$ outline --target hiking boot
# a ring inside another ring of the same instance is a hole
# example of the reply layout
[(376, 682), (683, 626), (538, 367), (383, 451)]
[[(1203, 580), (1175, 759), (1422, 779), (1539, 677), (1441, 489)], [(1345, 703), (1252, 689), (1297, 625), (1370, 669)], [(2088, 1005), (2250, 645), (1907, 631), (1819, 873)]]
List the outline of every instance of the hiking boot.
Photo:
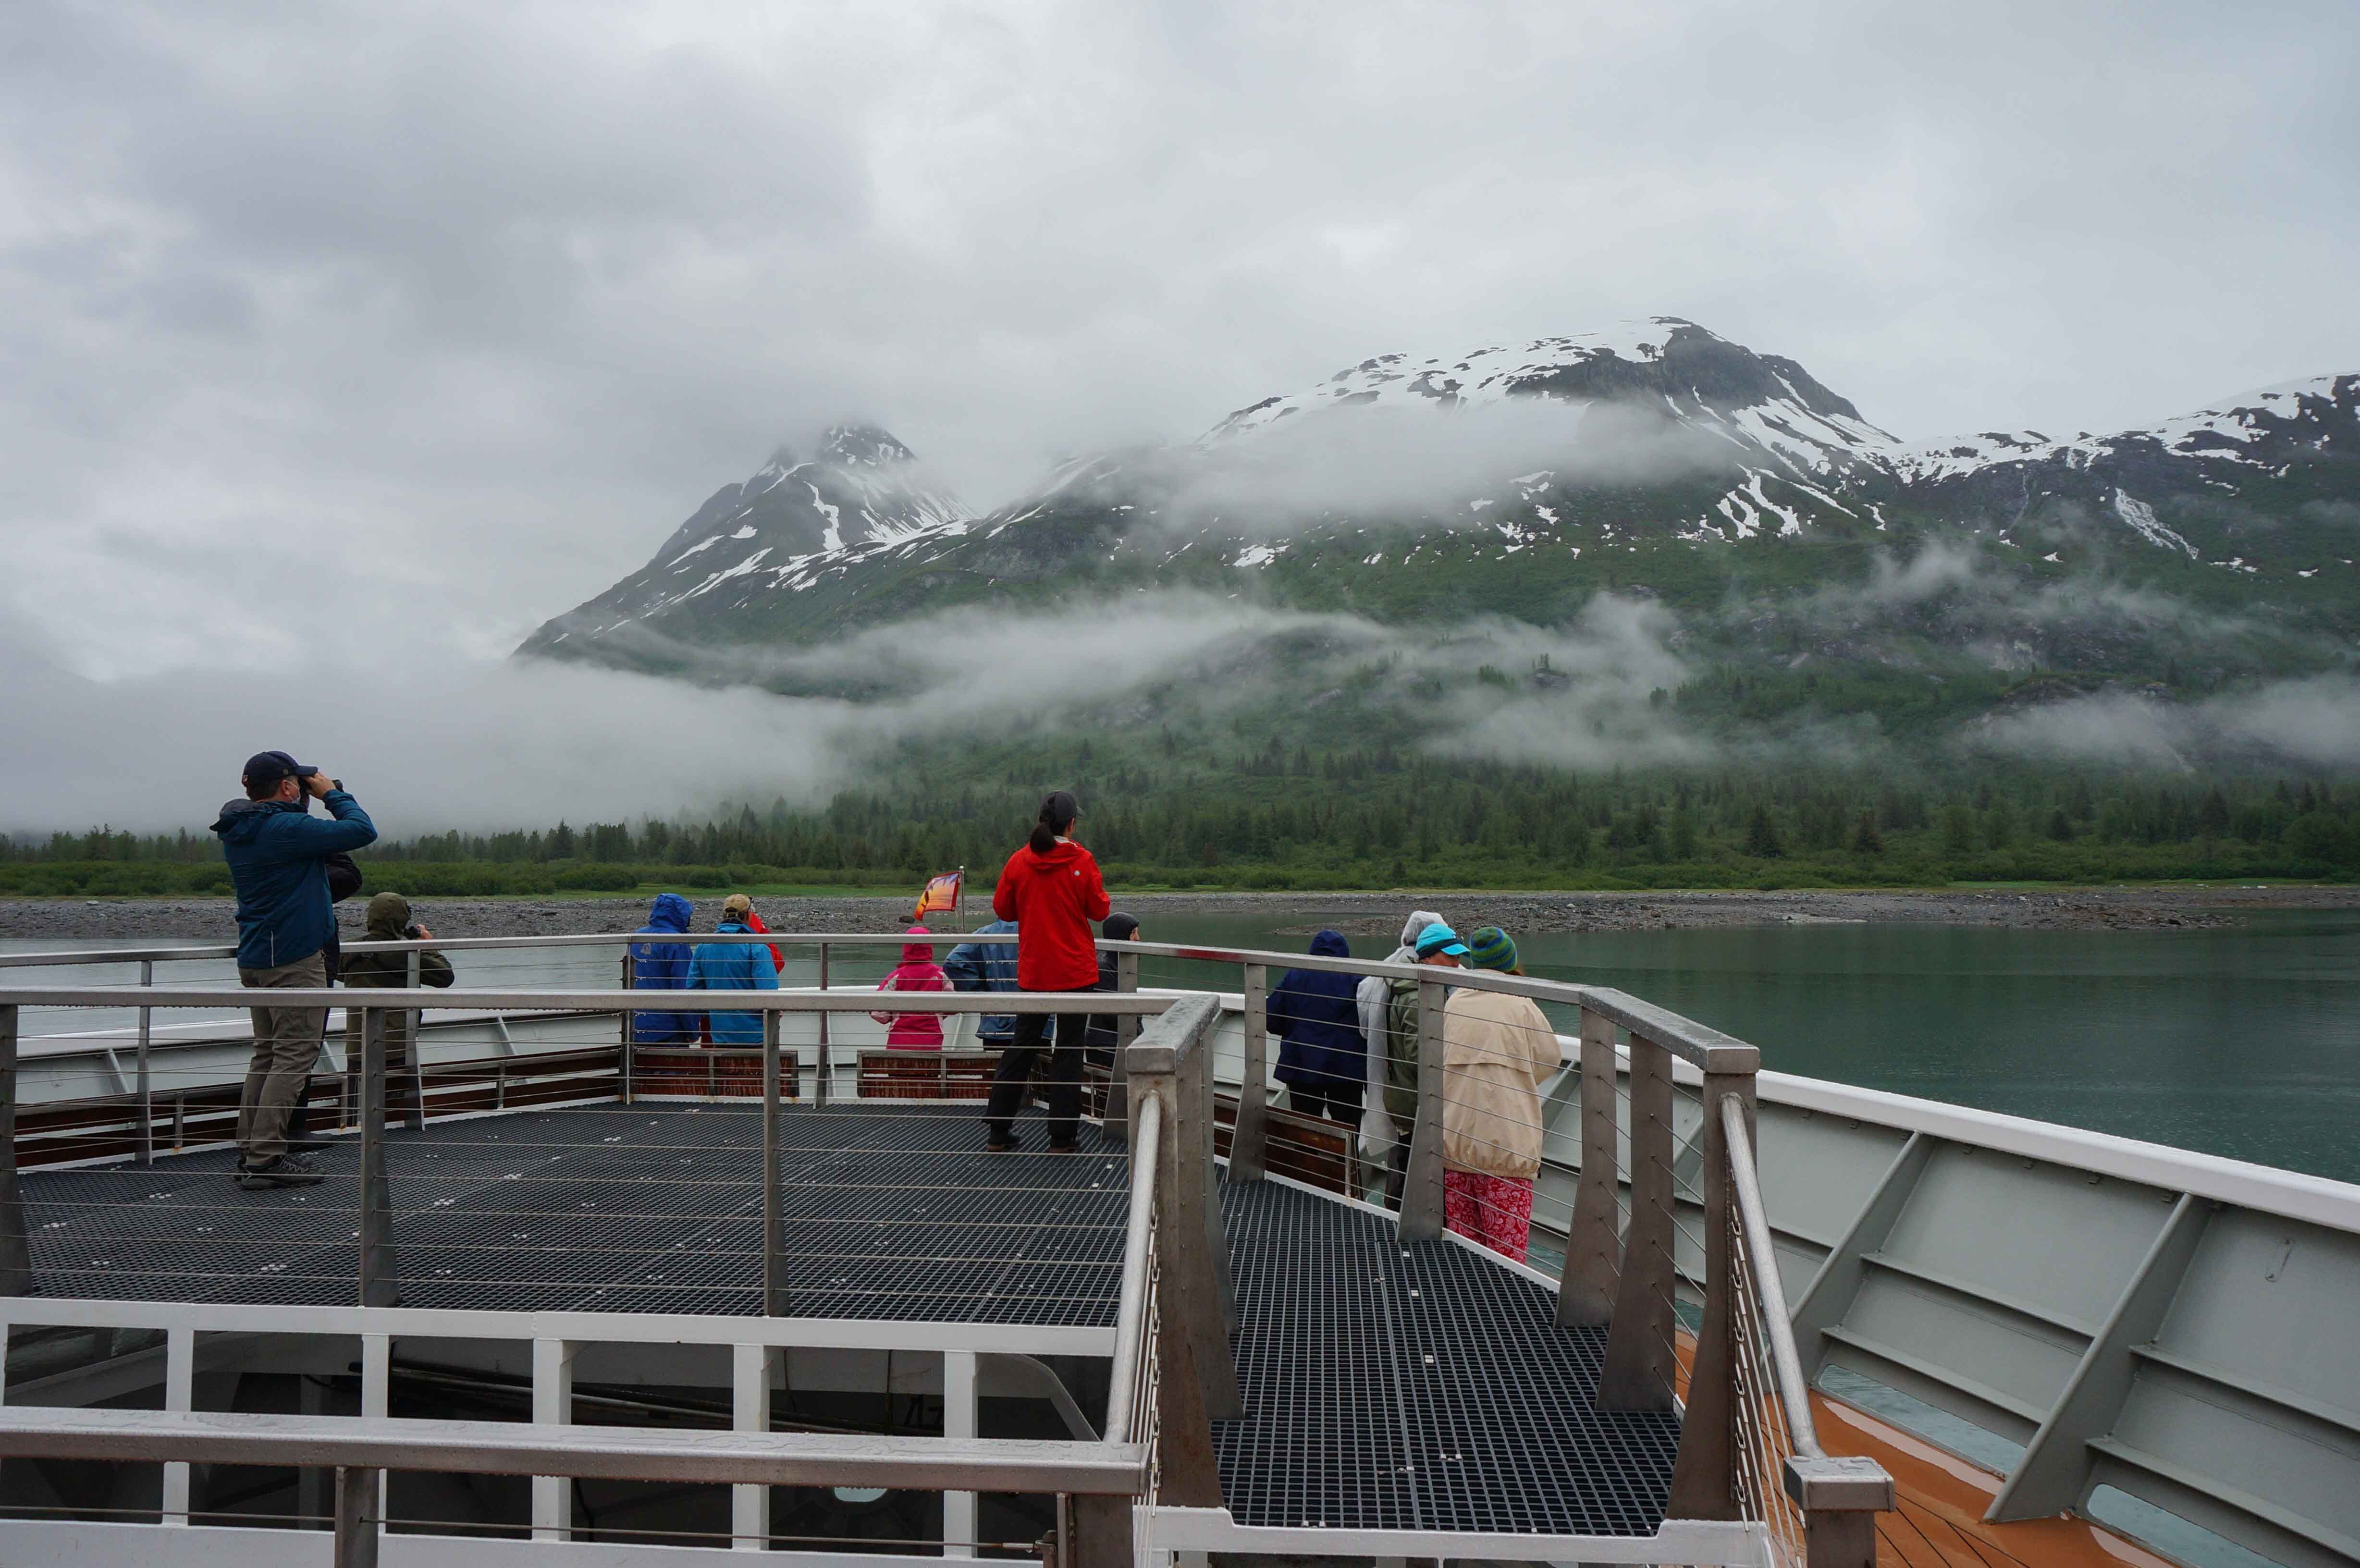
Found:
[(318, 1184), (326, 1179), (324, 1173), (302, 1160), (283, 1155), (258, 1165), (241, 1164), (236, 1178), (239, 1187), (248, 1190), (264, 1190)]

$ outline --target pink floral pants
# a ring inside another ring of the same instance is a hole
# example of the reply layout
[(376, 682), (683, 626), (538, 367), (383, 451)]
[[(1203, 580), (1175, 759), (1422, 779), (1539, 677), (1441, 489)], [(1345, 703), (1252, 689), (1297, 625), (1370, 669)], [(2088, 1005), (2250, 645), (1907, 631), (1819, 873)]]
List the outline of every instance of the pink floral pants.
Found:
[(1533, 1181), (1458, 1171), (1446, 1171), (1446, 1222), (1448, 1229), (1518, 1262), (1525, 1260), (1534, 1195)]

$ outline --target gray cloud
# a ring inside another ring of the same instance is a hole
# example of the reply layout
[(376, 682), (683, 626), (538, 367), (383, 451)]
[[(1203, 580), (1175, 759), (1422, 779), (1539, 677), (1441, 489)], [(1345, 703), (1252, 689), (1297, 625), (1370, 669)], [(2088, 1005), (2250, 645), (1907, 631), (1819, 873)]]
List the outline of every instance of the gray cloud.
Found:
[(2189, 768), (2214, 759), (2346, 768), (2360, 763), (2360, 682), (2348, 676), (2327, 675), (2295, 681), (2274, 681), (2189, 706), (2128, 691), (2106, 691), (1994, 718), (1970, 733), (1970, 744), (2026, 756), (2070, 761)]
[(2355, 237), (2355, 18), (2336, 0), (2234, 13), (2185, 0), (2128, 13), (2008, 1), (1906, 11), (1853, 0), (1769, 12), (1716, 0), (1655, 7), (1029, 4), (1002, 9), (664, 4), (105, 5), (27, 0), (0, 16), (0, 542), (11, 566), (0, 599), (53, 633), (75, 670), (111, 676), (317, 655), (486, 655), (630, 568), (705, 493), (749, 469), (781, 431), (856, 408), (884, 420), (980, 504), (1006, 497), (1058, 451), (1193, 435), (1238, 405), (1382, 351), (1550, 334), (1666, 311), (1802, 362), (1886, 428), (1918, 436), (1998, 426), (2109, 429), (2298, 375), (2360, 366), (2360, 304), (2343, 282)]
[[(1518, 479), (1632, 485), (1691, 474), (1733, 472), (1731, 446), (1711, 434), (1616, 404), (1575, 405), (1538, 399), (1518, 399), (1458, 410), (1375, 406), (1323, 410), (1244, 437), (1188, 450), (1167, 517), (1174, 525), (1194, 527), (1214, 517), (1249, 533), (1277, 533), (1330, 514), (1408, 518), (1475, 497), (1520, 500)], [(1456, 521), (1470, 524), (1480, 515), (1460, 512)]]
[(388, 835), (703, 812), (729, 799), (814, 802), (869, 776), (879, 753), (912, 737), (950, 747), (966, 736), (1136, 722), (1150, 707), (1213, 717), (1374, 668), (1385, 674), (1359, 698), (1408, 716), (1437, 754), (1598, 767), (1700, 760), (1709, 751), (1648, 699), (1684, 678), (1662, 610), (1601, 596), (1562, 633), (1506, 622), (1478, 622), (1440, 637), (1400, 631), (1352, 616), (1278, 612), (1213, 595), (1175, 592), (1028, 616), (979, 609), (938, 618), (921, 640), (885, 627), (823, 649), (729, 654), (707, 674), (819, 686), (857, 677), (879, 688), (868, 702), (773, 694), (744, 684), (705, 685), (551, 661), (324, 663), (291, 675), (270, 704), (253, 701), (250, 672), (173, 672), (96, 683), (60, 667), (18, 628), (0, 620), (0, 653), (18, 670), (8, 746), (0, 749), (0, 833), (82, 828), (101, 821), (145, 831), (197, 825), (234, 787), (238, 765), (254, 750), (282, 746), (346, 779)]

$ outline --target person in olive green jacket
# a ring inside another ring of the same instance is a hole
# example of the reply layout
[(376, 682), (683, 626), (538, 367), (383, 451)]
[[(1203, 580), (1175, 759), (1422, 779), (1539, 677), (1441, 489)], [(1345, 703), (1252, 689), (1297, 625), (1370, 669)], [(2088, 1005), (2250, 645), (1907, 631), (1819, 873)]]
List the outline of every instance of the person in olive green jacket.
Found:
[[(339, 975), (345, 985), (357, 988), (402, 987), (408, 985), (410, 953), (348, 952), (341, 955)], [(412, 920), (410, 901), (397, 891), (378, 891), (367, 905), (365, 942), (430, 941), (432, 932)], [(388, 1070), (412, 1068), (409, 1037), (410, 1013), (392, 1010), (386, 1019), (386, 1057)], [(455, 982), (452, 962), (442, 953), (430, 951), (417, 953), (420, 985), (445, 988)], [(363, 1058), (362, 1025), (359, 1008), (347, 1007), (346, 1062), (356, 1074)]]
[[(1396, 1131), (1385, 1180), (1387, 1205), (1398, 1208), (1405, 1178), (1410, 1145), (1415, 1124), (1419, 1089), (1421, 983), (1405, 978), (1386, 981), (1383, 1104)], [(1469, 951), (1448, 924), (1435, 920), (1416, 935), (1414, 960), (1416, 964), (1457, 969)]]

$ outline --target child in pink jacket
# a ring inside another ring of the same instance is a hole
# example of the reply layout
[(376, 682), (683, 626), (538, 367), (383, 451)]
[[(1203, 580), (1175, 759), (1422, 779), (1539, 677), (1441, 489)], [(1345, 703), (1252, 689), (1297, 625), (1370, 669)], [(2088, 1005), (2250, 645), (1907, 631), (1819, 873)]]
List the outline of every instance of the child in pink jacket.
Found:
[[(935, 960), (932, 943), (916, 942), (904, 944), (901, 964), (880, 983), (880, 991), (916, 992), (946, 991), (952, 988), (944, 970)], [(941, 1016), (931, 1013), (892, 1013), (878, 1011), (871, 1016), (889, 1026), (887, 1049), (940, 1051), (945, 1043)], [(930, 933), (923, 924), (910, 927), (904, 934), (922, 937)]]

